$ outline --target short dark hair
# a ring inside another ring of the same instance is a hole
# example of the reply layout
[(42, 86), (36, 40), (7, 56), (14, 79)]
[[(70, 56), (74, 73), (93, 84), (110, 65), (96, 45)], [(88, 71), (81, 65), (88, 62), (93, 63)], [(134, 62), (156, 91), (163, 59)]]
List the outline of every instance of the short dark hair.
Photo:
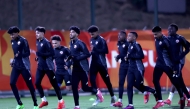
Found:
[(161, 32), (162, 30), (160, 26), (155, 26), (154, 28), (153, 26), (152, 32)]
[(17, 26), (13, 26), (9, 28), (7, 32), (8, 34), (19, 33), (20, 31), (20, 30)]
[(61, 35), (53, 35), (51, 38), (51, 40), (62, 41), (61, 37), (59, 36)]
[(133, 32), (128, 32), (132, 34), (137, 38), (138, 38), (138, 34), (137, 33), (132, 31)]
[(123, 30), (122, 30), (118, 33), (124, 34), (126, 37), (126, 32)]
[(42, 32), (45, 34), (46, 31), (45, 28), (46, 27), (38, 26), (34, 29), (37, 31)]
[(69, 30), (73, 30), (78, 34), (80, 34), (80, 28), (76, 26), (71, 26)]
[(91, 33), (99, 31), (99, 29), (96, 25), (92, 25), (88, 28), (88, 32)]
[(168, 26), (170, 26), (175, 28), (176, 30), (177, 32), (178, 30), (178, 28), (177, 24), (173, 23)]

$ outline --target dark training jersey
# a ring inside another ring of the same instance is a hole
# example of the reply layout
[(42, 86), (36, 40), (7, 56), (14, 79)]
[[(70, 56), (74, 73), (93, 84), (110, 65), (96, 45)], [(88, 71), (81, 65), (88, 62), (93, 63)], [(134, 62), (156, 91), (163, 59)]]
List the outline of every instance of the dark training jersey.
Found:
[(129, 43), (125, 40), (126, 41), (120, 42), (122, 41), (118, 41), (117, 45), (118, 47), (119, 55), (115, 58), (120, 59), (121, 59), (121, 62), (120, 67), (125, 68), (127, 69), (128, 67), (128, 61), (124, 61), (126, 60), (124, 59), (127, 54), (128, 50)]
[(94, 38), (91, 38), (91, 45), (93, 45), (93, 48), (91, 53), (92, 57), (91, 65), (93, 62), (93, 64), (97, 63), (106, 67), (107, 67), (106, 59), (105, 55), (108, 54), (108, 49), (107, 44), (104, 38), (100, 36), (98, 36)]
[[(185, 62), (185, 57), (186, 55), (189, 51), (189, 44), (187, 43), (188, 41), (183, 37), (179, 35), (175, 35), (177, 36), (168, 36), (169, 41), (171, 46), (170, 46), (172, 58), (172, 61), (174, 65), (174, 69), (176, 70), (176, 67), (180, 65), (178, 64), (184, 64)], [(185, 52), (184, 50), (185, 48)]]
[(83, 71), (88, 72), (89, 70), (89, 64), (87, 58), (91, 57), (90, 56), (90, 54), (84, 42), (83, 42), (79, 39), (74, 39), (76, 40), (72, 40), (70, 43), (70, 50), (72, 58), (73, 66), (73, 71)]
[(12, 47), (14, 55), (15, 56), (17, 54), (19, 55), (16, 57), (14, 57), (13, 64), (13, 67), (15, 67), (19, 69), (26, 68), (24, 69), (30, 70), (30, 62), (29, 58), (30, 54), (30, 50), (29, 47), (28, 42), (24, 37), (18, 36), (15, 40), (11, 40)]
[(37, 46), (37, 50), (36, 54), (38, 57), (38, 68), (41, 70), (54, 70), (54, 62), (53, 64), (54, 51), (52, 46), (50, 42), (45, 38), (41, 39), (43, 40), (37, 40), (36, 44)]
[(62, 69), (67, 70), (63, 67), (66, 65), (67, 65), (65, 61), (65, 58), (66, 60), (69, 55), (70, 57), (70, 51), (67, 47), (63, 46), (62, 46), (55, 48), (54, 51), (55, 54), (54, 57), (56, 65), (56, 69)]
[(171, 59), (172, 59), (171, 57), (171, 53), (169, 41), (167, 38), (168, 37), (163, 36), (160, 38), (155, 38), (155, 44), (157, 56), (156, 62), (156, 66), (167, 66), (171, 68), (173, 67)]
[(141, 44), (139, 44), (136, 42), (131, 42), (133, 43), (129, 43), (128, 51), (128, 55), (127, 58), (128, 56), (129, 66), (130, 71), (131, 70), (138, 69), (138, 71), (143, 72), (144, 70), (144, 66), (142, 60), (143, 58), (144, 60), (144, 56), (143, 51), (140, 45)]

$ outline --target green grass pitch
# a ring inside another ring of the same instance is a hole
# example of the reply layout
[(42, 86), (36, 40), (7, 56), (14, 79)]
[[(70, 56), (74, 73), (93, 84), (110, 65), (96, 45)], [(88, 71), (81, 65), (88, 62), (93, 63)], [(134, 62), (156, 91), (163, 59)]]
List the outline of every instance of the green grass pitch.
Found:
[[(123, 108), (110, 107), (110, 96), (106, 95), (104, 97), (104, 102), (99, 104), (98, 105), (98, 106), (93, 107), (92, 105), (93, 101), (88, 100), (91, 98), (95, 98), (95, 96), (91, 95), (89, 96), (80, 96), (80, 108), (83, 109), (121, 109)], [(154, 98), (153, 95), (150, 95), (150, 99), (148, 103), (149, 104), (144, 104), (143, 97), (143, 95), (141, 94), (134, 94), (134, 103), (135, 109), (152, 109), (152, 108), (155, 104), (156, 103)], [(17, 104), (15, 99), (13, 98), (0, 98), (0, 109), (15, 109), (15, 108)], [(58, 101), (56, 97), (48, 96), (47, 99), (49, 103), (50, 104), (46, 107), (42, 108), (43, 109), (56, 109), (57, 103)], [(74, 107), (74, 101), (72, 96), (63, 96), (63, 98), (66, 104), (66, 108), (64, 109), (73, 109)], [(178, 101), (179, 99), (178, 93), (177, 95), (176, 93), (173, 99), (172, 106), (168, 106), (166, 105), (162, 108), (160, 109), (179, 109)], [(26, 97), (28, 98), (21, 98), (22, 101), (25, 106), (25, 109), (33, 109), (33, 103), (31, 97)], [(125, 93), (123, 97), (123, 103), (125, 107), (128, 103), (127, 96)], [(168, 96), (168, 94), (164, 94), (163, 97), (163, 99), (166, 99)], [(41, 101), (41, 100), (38, 96), (38, 103), (42, 102)]]

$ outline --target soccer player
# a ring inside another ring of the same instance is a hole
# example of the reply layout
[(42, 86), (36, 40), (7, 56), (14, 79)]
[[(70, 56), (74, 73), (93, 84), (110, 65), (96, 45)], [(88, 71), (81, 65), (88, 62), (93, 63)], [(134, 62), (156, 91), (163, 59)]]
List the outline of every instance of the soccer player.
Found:
[[(157, 103), (153, 108), (153, 109), (157, 109), (165, 105), (162, 99), (160, 83), (159, 82), (161, 77), (164, 71), (168, 77), (169, 77), (170, 81), (174, 84), (177, 89), (180, 96), (181, 100), (183, 100), (183, 93), (181, 91), (180, 84), (178, 84), (178, 80), (174, 78), (173, 77), (173, 64), (171, 58), (172, 60), (171, 53), (170, 44), (168, 39), (167, 38), (167, 37), (162, 34), (162, 30), (161, 27), (157, 26), (155, 26), (152, 30), (153, 33), (155, 38), (155, 43), (157, 55), (156, 65), (154, 69), (153, 76), (153, 82), (156, 90), (157, 96)], [(181, 109), (183, 109), (185, 104), (181, 104)]]
[(155, 96), (153, 97), (157, 98), (155, 90), (147, 86), (144, 86), (144, 71), (145, 69), (142, 60), (144, 57), (143, 51), (140, 45), (140, 44), (137, 43), (136, 40), (138, 36), (139, 35), (135, 32), (129, 32), (127, 38), (129, 45), (126, 57), (125, 58), (126, 61), (129, 61), (129, 63), (127, 75), (127, 84), (128, 82), (127, 88), (127, 92), (129, 105), (124, 108), (125, 109), (134, 109), (133, 102), (133, 86), (135, 86), (139, 91), (139, 89), (145, 92), (150, 92)]
[(126, 39), (126, 32), (124, 31), (120, 31), (118, 35), (118, 42), (117, 44), (119, 52), (119, 55), (116, 56), (115, 59), (118, 63), (119, 60), (121, 60), (119, 71), (119, 97), (118, 102), (116, 102), (112, 105), (116, 107), (121, 107), (123, 106), (122, 101), (123, 94), (124, 88), (124, 83), (126, 79), (127, 72), (128, 66), (128, 62), (125, 61), (124, 57), (126, 56), (128, 48), (128, 43)]
[(37, 49), (36, 56), (37, 54), (37, 59), (36, 59), (38, 63), (36, 75), (36, 79), (35, 83), (36, 87), (37, 88), (39, 93), (42, 100), (42, 102), (39, 107), (40, 108), (41, 108), (48, 105), (48, 102), (44, 94), (43, 87), (42, 89), (41, 82), (45, 74), (47, 75), (50, 81), (50, 82), (54, 89), (58, 98), (58, 109), (61, 109), (65, 107), (65, 104), (62, 98), (62, 96), (60, 88), (57, 83), (56, 78), (54, 72), (54, 65), (53, 60), (54, 52), (53, 47), (52, 47), (50, 42), (44, 37), (45, 32), (45, 28), (43, 27), (38, 26), (35, 30), (36, 30), (36, 36), (37, 40), (36, 45), (37, 45)]
[(58, 82), (58, 86), (60, 87), (64, 79), (66, 85), (66, 89), (70, 90), (71, 84), (71, 79), (70, 81), (71, 77), (69, 76), (71, 76), (68, 71), (69, 66), (70, 67), (64, 60), (66, 60), (67, 57), (70, 56), (70, 51), (67, 47), (63, 46), (60, 45), (60, 44), (62, 40), (60, 36), (59, 35), (55, 35), (51, 37), (51, 41), (54, 48), (54, 54), (55, 52), (54, 59), (56, 67), (55, 70), (56, 68), (56, 73), (55, 71), (57, 82)]
[[(124, 61), (126, 60), (124, 59), (127, 54), (128, 48), (129, 43), (127, 42), (126, 37), (126, 32), (124, 31), (120, 31), (118, 35), (118, 42), (117, 44), (119, 52), (119, 55), (116, 56), (115, 59), (118, 63), (118, 60), (121, 60), (119, 71), (119, 97), (118, 102), (114, 103), (113, 106), (117, 107), (121, 107), (123, 106), (122, 101), (123, 92), (124, 88), (124, 83), (126, 79), (128, 68), (128, 63), (129, 65), (128, 61)], [(147, 103), (149, 99), (149, 94), (151, 94), (143, 91), (144, 90), (139, 89), (143, 94), (144, 92), (144, 101), (145, 105)]]
[(16, 88), (16, 83), (20, 74), (22, 75), (23, 79), (24, 79), (26, 84), (29, 89), (34, 103), (34, 108), (32, 109), (38, 109), (37, 98), (36, 100), (36, 95), (34, 87), (32, 83), (32, 80), (30, 72), (30, 62), (29, 58), (30, 54), (30, 49), (28, 43), (28, 41), (23, 37), (19, 35), (20, 30), (19, 29), (18, 27), (14, 26), (13, 26), (8, 29), (8, 34), (10, 34), (12, 47), (14, 55), (14, 59), (11, 63), (12, 70), (11, 72), (10, 81), (10, 85), (12, 89), (14, 95), (16, 99), (18, 104), (16, 108), (17, 109), (24, 109), (24, 106), (20, 98), (17, 87)]
[[(106, 42), (103, 37), (102, 37), (98, 34), (99, 28), (97, 26), (93, 25), (88, 28), (88, 32), (90, 33), (91, 37), (91, 54), (92, 58), (90, 66), (90, 80), (92, 87), (96, 90), (98, 89), (96, 85), (96, 77), (98, 72), (99, 72), (101, 76), (107, 87), (111, 97), (111, 105), (112, 107), (116, 100), (116, 96), (114, 94), (111, 82), (109, 76), (107, 68), (106, 58), (105, 55), (108, 54), (108, 48)], [(101, 102), (98, 98), (93, 104), (93, 105), (97, 105), (100, 101)]]
[[(172, 59), (174, 66), (174, 77), (179, 79), (179, 83), (181, 84), (181, 89), (184, 94), (185, 94), (188, 99), (187, 107), (188, 105), (190, 108), (190, 104), (189, 93), (187, 89), (183, 80), (182, 73), (182, 69), (184, 65), (184, 60), (186, 55), (189, 51), (189, 44), (187, 43), (188, 41), (182, 36), (177, 34), (178, 28), (179, 27), (175, 24), (170, 24), (168, 28), (168, 36), (169, 34), (168, 38), (170, 42), (171, 45), (170, 50), (171, 48)], [(171, 105), (171, 102), (174, 94), (174, 90), (172, 90), (169, 95), (168, 99), (164, 101), (166, 104)], [(183, 103), (181, 102), (183, 101), (179, 102), (179, 103)], [(184, 100), (183, 102), (185, 102)], [(184, 49), (186, 50), (183, 50)]]
[(85, 43), (79, 39), (78, 40), (78, 36), (80, 33), (80, 29), (76, 26), (71, 26), (70, 29), (70, 37), (71, 41), (70, 42), (70, 46), (71, 56), (69, 56), (67, 60), (71, 59), (73, 61), (72, 78), (72, 86), (73, 94), (75, 105), (74, 109), (80, 109), (79, 102), (78, 86), (80, 81), (81, 81), (82, 86), (82, 90), (86, 92), (91, 92), (95, 94), (96, 94), (97, 98), (101, 101), (103, 101), (103, 97), (101, 91), (88, 86), (88, 80), (89, 64), (87, 58), (91, 57), (90, 56), (90, 54), (87, 48)]

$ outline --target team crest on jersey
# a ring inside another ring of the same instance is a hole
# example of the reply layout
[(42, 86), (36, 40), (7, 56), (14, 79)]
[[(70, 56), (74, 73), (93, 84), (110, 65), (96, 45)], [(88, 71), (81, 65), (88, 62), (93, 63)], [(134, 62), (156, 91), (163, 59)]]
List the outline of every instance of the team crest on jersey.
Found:
[(96, 46), (98, 43), (98, 41), (96, 41)]
[(124, 49), (125, 45), (125, 44), (123, 44), (122, 46)]
[(159, 44), (160, 45), (163, 43), (160, 41)]
[(179, 43), (179, 40), (177, 38), (176, 43)]
[(131, 49), (133, 49), (133, 46), (131, 46)]
[(17, 43), (19, 46), (21, 42), (19, 41)]
[(14, 44), (12, 41), (12, 46)]
[(43, 43), (41, 43), (40, 45), (42, 48), (43, 44)]
[(119, 44), (117, 47), (119, 48)]
[(74, 48), (77, 48), (77, 45), (74, 45)]
[(92, 40), (90, 43), (92, 44)]
[(63, 54), (63, 51), (60, 51), (60, 54)]

